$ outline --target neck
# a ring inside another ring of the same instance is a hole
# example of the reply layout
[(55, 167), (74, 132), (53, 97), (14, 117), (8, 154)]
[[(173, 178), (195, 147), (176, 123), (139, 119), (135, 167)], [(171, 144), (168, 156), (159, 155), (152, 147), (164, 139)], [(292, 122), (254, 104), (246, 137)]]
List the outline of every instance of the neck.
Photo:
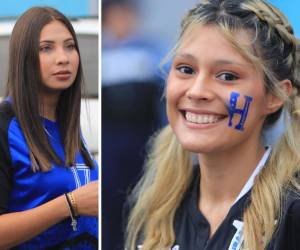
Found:
[(55, 94), (57, 95), (42, 95), (41, 100), (42, 106), (41, 104), (40, 111), (40, 115), (45, 118), (50, 119), (48, 120), (55, 121), (56, 119), (56, 110), (59, 99), (59, 95)]
[(200, 194), (198, 206), (200, 210), (206, 218), (210, 225), (210, 238), (215, 232), (228, 213), (235, 200), (258, 164), (264, 153), (264, 149), (258, 138), (256, 144), (252, 143), (243, 143), (225, 151), (212, 154), (203, 154), (199, 155), (200, 169)]
[(232, 204), (251, 175), (262, 157), (265, 151), (259, 140), (257, 140), (256, 146), (250, 145), (246, 143), (235, 147), (223, 152), (218, 152), (218, 154), (210, 155), (199, 155), (201, 179), (200, 184), (200, 207), (203, 202), (207, 204)]

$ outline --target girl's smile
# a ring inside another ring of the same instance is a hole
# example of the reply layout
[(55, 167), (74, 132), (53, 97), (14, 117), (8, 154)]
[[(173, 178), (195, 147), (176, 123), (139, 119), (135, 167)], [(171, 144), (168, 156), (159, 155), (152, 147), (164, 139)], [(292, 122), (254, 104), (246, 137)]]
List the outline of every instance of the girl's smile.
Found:
[[(179, 140), (186, 149), (200, 153), (216, 152), (245, 143), (249, 146), (257, 146), (260, 142), (260, 132), (265, 118), (268, 113), (267, 106), (267, 95), (264, 85), (263, 73), (257, 69), (236, 51), (231, 44), (217, 28), (211, 25), (197, 25), (193, 30), (183, 37), (183, 40), (175, 55), (167, 83), (167, 111), (170, 124)], [(248, 34), (241, 31), (236, 34), (240, 42), (251, 49)], [(244, 115), (240, 112), (244, 109), (246, 102), (248, 106)], [(245, 95), (255, 101), (245, 101)], [(232, 92), (236, 95), (232, 101)], [(234, 105), (229, 110), (229, 104)], [(237, 129), (240, 125), (241, 129)]]

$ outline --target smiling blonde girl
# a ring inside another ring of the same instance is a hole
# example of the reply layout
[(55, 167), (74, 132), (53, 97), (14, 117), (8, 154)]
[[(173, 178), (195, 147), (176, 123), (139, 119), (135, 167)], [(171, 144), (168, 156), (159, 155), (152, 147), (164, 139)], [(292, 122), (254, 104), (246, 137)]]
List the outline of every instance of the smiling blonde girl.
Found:
[[(172, 65), (167, 79), (166, 94), (169, 125), (155, 136), (152, 143), (152, 149), (145, 167), (145, 174), (133, 192), (130, 200), (132, 209), (128, 222), (126, 248), (131, 250), (135, 249), (152, 250), (172, 249), (176, 250), (189, 249), (244, 249), (255, 250), (300, 249), (300, 204), (298, 175), (300, 168), (300, 109), (297, 41), (287, 18), (276, 8), (267, 2), (259, 0), (203, 0), (185, 16), (182, 22), (180, 38), (171, 55)], [(264, 145), (262, 141), (262, 132), (275, 122), (281, 115), (285, 115), (286, 129), (279, 141), (273, 146)], [(198, 164), (192, 166), (191, 153), (198, 155)]]

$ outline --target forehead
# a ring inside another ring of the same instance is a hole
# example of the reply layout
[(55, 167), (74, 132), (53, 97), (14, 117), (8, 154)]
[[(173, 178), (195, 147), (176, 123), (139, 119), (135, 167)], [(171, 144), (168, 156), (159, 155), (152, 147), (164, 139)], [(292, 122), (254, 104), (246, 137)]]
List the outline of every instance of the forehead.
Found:
[[(231, 60), (243, 63), (250, 63), (249, 59), (242, 55), (238, 48), (232, 43), (221, 29), (221, 28), (215, 25), (205, 25), (195, 24), (187, 30), (184, 34), (176, 52), (176, 54), (190, 54), (195, 56), (204, 57), (209, 57), (213, 59), (219, 59), (219, 58)], [(244, 48), (248, 51), (253, 51), (253, 46), (250, 35), (246, 30), (241, 30), (234, 33), (230, 33), (229, 36), (232, 37), (235, 42), (240, 47)]]
[(66, 25), (59, 21), (55, 20), (54, 20), (44, 26), (41, 31), (40, 36), (40, 41), (45, 40), (61, 39), (65, 39), (72, 38), (72, 34), (71, 33), (66, 26)]

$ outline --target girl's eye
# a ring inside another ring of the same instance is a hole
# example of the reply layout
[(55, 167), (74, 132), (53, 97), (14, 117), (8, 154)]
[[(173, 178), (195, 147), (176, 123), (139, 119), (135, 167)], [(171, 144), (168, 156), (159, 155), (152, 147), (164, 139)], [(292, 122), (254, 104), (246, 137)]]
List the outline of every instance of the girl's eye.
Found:
[(188, 66), (184, 65), (182, 66), (175, 67), (177, 68), (175, 69), (181, 73), (190, 75), (195, 73), (194, 69)]
[(239, 79), (238, 76), (234, 75), (236, 74), (226, 72), (226, 73), (219, 74), (217, 77), (219, 79), (223, 81), (233, 81)]

